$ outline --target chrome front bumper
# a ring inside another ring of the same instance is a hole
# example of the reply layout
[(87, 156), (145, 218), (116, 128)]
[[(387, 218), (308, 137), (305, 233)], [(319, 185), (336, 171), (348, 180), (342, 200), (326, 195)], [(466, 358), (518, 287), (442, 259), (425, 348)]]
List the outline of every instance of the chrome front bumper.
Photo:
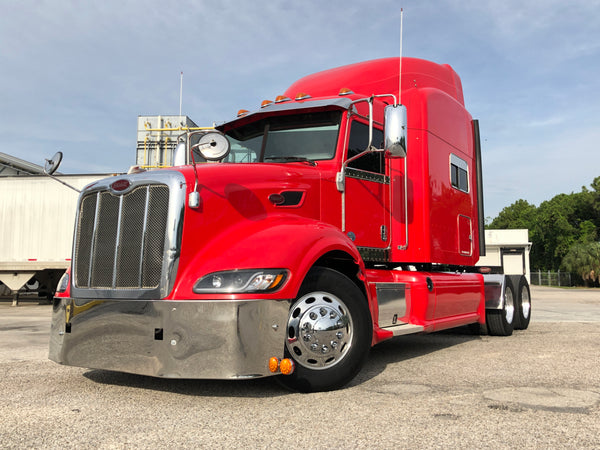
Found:
[(268, 360), (271, 356), (284, 357), (285, 331), (290, 302), (286, 300), (192, 301), (148, 300), (85, 300), (66, 298), (54, 300), (51, 332), (49, 358), (57, 363), (88, 368), (111, 370), (160, 377), (218, 379), (252, 378), (270, 375)]

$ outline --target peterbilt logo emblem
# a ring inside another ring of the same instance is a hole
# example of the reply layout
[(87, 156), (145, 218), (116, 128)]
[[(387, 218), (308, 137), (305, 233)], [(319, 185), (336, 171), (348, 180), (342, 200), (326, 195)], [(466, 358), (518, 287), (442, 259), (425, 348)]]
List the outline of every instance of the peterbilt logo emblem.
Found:
[(110, 185), (111, 189), (118, 192), (123, 191), (129, 188), (131, 184), (129, 180), (125, 179), (121, 179), (114, 182)]

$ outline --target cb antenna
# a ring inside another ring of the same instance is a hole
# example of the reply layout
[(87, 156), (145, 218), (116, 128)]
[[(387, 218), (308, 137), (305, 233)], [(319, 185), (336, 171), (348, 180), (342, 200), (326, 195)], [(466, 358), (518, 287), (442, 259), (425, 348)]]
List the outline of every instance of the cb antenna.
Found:
[(398, 100), (398, 104), (402, 104), (401, 100), (402, 88), (401, 83), (402, 85), (402, 54), (403, 50), (402, 46), (403, 42), (403, 8), (401, 8), (400, 17), (400, 47), (399, 70), (399, 87)]
[(182, 99), (183, 81), (183, 71), (181, 71), (180, 74), (180, 89), (179, 108), (179, 116), (183, 115), (182, 114)]

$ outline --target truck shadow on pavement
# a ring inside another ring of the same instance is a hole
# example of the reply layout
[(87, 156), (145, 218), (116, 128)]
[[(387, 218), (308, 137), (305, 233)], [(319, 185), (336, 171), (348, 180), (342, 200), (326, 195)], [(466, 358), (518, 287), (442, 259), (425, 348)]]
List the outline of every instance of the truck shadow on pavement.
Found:
[(475, 340), (480, 340), (481, 336), (465, 326), (433, 333), (423, 334), (414, 334), (395, 337), (378, 344), (371, 349), (368, 362), (357, 376), (348, 386), (359, 385), (368, 381), (383, 373), (389, 365), (399, 364), (440, 351)]
[[(102, 370), (91, 369), (83, 373), (84, 377), (95, 383), (102, 385), (112, 385), (172, 393), (186, 396), (213, 397), (267, 398), (295, 394), (276, 382), (276, 377), (242, 380), (171, 379), (154, 377)], [(441, 351), (466, 342), (481, 339), (479, 335), (473, 334), (467, 326), (455, 329), (429, 334), (400, 336), (381, 343), (371, 349), (368, 360), (359, 374), (348, 384), (345, 388), (357, 387), (384, 372), (388, 365), (400, 363), (424, 356), (431, 353)]]

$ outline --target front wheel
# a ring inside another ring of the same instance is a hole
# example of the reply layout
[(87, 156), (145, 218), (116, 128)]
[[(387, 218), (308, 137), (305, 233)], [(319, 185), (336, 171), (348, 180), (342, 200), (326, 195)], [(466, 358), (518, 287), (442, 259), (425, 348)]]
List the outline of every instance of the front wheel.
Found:
[(289, 313), (286, 338), (286, 356), (295, 360), (296, 368), (292, 375), (278, 377), (280, 382), (289, 388), (303, 392), (326, 391), (340, 388), (350, 381), (360, 370), (367, 358), (372, 338), (372, 323), (366, 299), (360, 289), (346, 276), (329, 268), (315, 267), (309, 272)]

